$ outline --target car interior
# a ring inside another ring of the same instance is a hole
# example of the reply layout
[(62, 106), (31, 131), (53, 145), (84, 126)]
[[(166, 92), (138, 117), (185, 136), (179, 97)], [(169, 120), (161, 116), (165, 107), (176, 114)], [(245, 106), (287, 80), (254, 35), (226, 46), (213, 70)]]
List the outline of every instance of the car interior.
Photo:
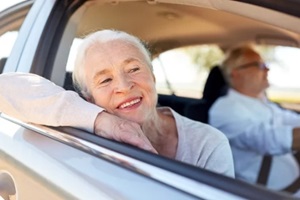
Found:
[[(34, 59), (34, 65), (43, 67), (38, 69), (34, 67), (31, 72), (40, 74), (68, 90), (75, 90), (72, 81), (72, 69), (66, 69), (67, 63), (74, 63), (74, 58), (70, 53), (70, 49), (76, 49), (75, 42), (91, 32), (101, 29), (114, 29), (126, 31), (142, 39), (149, 48), (153, 56), (153, 60), (161, 54), (170, 50), (197, 45), (216, 45), (224, 52), (229, 48), (238, 44), (247, 43), (253, 43), (257, 45), (270, 45), (292, 47), (299, 47), (300, 39), (300, 29), (298, 15), (289, 7), (289, 15), (276, 11), (283, 8), (284, 2), (277, 5), (272, 9), (267, 9), (270, 4), (266, 4), (264, 8), (238, 1), (221, 0), (217, 1), (203, 1), (185, 0), (184, 4), (176, 4), (176, 1), (168, 0), (125, 1), (120, 0), (104, 1), (90, 0), (69, 8), (69, 16), (57, 16), (57, 23), (49, 21), (49, 32), (55, 24), (60, 23), (62, 28), (58, 31), (62, 38), (59, 43), (53, 42), (55, 38), (50, 38), (45, 42), (40, 44), (40, 48), (46, 46), (49, 50), (47, 55), (42, 51), (38, 53)], [(225, 94), (228, 87), (217, 63), (209, 67), (206, 78), (203, 82), (201, 93), (199, 98), (175, 95), (177, 93), (159, 93), (158, 106), (169, 106), (180, 114), (203, 123), (208, 123), (208, 110), (217, 98)], [(25, 16), (30, 7), (30, 3), (20, 14), (7, 17), (7, 20), (15, 21), (8, 27), (4, 21), (0, 21), (0, 35), (10, 30), (18, 30), (23, 21), (21, 16)], [(0, 73), (1, 73), (8, 57), (2, 57), (0, 61)], [(42, 36), (47, 39), (47, 30)], [(40, 57), (47, 58), (41, 61)], [(288, 20), (287, 24), (281, 23)]]
[[(289, 25), (289, 29), (279, 28), (275, 26), (278, 22), (276, 19), (281, 18), (289, 18), (289, 22), (294, 22), (293, 16), (277, 13), (276, 11), (268, 10), (260, 11), (261, 8), (253, 6), (247, 6), (247, 9), (243, 9), (245, 5), (239, 2), (227, 2), (222, 1), (210, 3), (203, 5), (203, 1), (199, 1), (199, 5), (193, 1), (193, 6), (187, 5), (166, 4), (163, 2), (154, 1), (140, 2), (115, 2), (105, 3), (92, 1), (85, 4), (75, 12), (71, 19), (73, 29), (77, 31), (73, 34), (79, 39), (93, 30), (104, 29), (120, 29), (136, 35), (144, 40), (152, 53), (154, 59), (164, 52), (181, 47), (185, 47), (193, 45), (210, 44), (216, 45), (224, 51), (232, 46), (243, 43), (254, 43), (258, 45), (279, 45), (296, 47), (299, 43), (299, 35), (294, 33)], [(210, 107), (218, 97), (226, 94), (227, 84), (218, 66), (215, 65), (211, 67), (204, 85), (201, 98), (193, 98), (171, 94), (159, 94), (158, 102), (158, 106), (168, 106), (183, 115), (190, 118), (204, 123), (208, 123), (208, 112)], [(63, 86), (67, 89), (73, 89), (71, 81), (71, 70), (66, 75)], [(251, 19), (252, 13), (256, 13), (256, 20)], [(139, 10), (139, 15), (137, 18), (133, 10)], [(243, 10), (243, 16), (239, 14), (239, 8)], [(263, 165), (261, 170), (265, 170), (265, 165)], [(229, 8), (231, 3), (235, 6)], [(263, 174), (267, 176), (268, 170)], [(269, 160), (267, 155), (264, 159)], [(222, 11), (224, 9), (230, 12)]]

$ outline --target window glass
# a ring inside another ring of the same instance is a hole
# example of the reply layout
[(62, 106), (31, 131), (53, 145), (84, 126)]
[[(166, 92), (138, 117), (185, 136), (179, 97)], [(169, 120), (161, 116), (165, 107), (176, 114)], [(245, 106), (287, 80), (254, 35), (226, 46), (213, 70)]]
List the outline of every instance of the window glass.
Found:
[(9, 56), (15, 41), (16, 41), (18, 34), (18, 32), (16, 31), (9, 31), (0, 36), (0, 46), (6, 48), (0, 48), (0, 59)]
[(176, 49), (165, 52), (161, 54), (156, 58), (152, 62), (156, 79), (157, 89), (158, 93), (163, 94), (175, 94), (178, 96), (190, 97), (195, 98), (201, 98), (204, 85), (208, 75), (209, 69), (220, 62), (224, 56), (222, 50), (215, 45), (200, 45), (196, 46), (192, 46), (181, 48)]
[(3, 70), (7, 59), (10, 54), (14, 44), (17, 38), (18, 32), (16, 31), (10, 31), (5, 33), (1, 35), (0, 36), (0, 46), (6, 48), (0, 48), (0, 72), (1, 74)]
[(74, 38), (74, 40), (73, 40), (69, 54), (69, 55), (66, 67), (66, 71), (68, 72), (72, 72), (74, 68), (75, 61), (75, 57), (77, 53), (78, 48), (82, 41), (82, 39), (78, 38)]
[(273, 101), (280, 103), (284, 106), (290, 108), (295, 109), (300, 111), (300, 105), (298, 105), (300, 102), (300, 68), (299, 64), (300, 56), (300, 50), (299, 48), (279, 46), (257, 46), (257, 50), (261, 53), (262, 56), (269, 66), (270, 70), (269, 71), (268, 77), (270, 84), (270, 86), (267, 91), (268, 97)]
[[(156, 77), (157, 87), (158, 94), (174, 94), (178, 96), (197, 98), (201, 98), (204, 85), (208, 75), (209, 69), (222, 61), (224, 54), (220, 48), (215, 45), (198, 45), (170, 50), (161, 54), (153, 60), (154, 73)], [(268, 77), (270, 84), (270, 86), (267, 91), (268, 96), (272, 101), (280, 103), (285, 107), (291, 108), (300, 111), (300, 65), (299, 67), (300, 52), (299, 48), (279, 46), (256, 45), (255, 48), (262, 56), (270, 68)]]
[[(1, 25), (0, 46), (3, 48), (0, 48), (0, 73), (2, 73), (5, 63), (11, 52), (18, 35), (18, 28), (14, 27), (18, 20), (22, 19), (19, 15), (18, 17), (10, 19), (9, 22)], [(0, 4), (0, 12), (1, 12), (12, 7), (17, 4), (22, 2), (26, 0), (12, 0), (10, 1), (1, 1)], [(20, 14), (18, 12), (20, 11), (13, 10), (15, 11), (5, 13), (1, 16), (1, 20), (7, 21), (4, 17), (16, 15)]]
[(8, 8), (21, 2), (25, 1), (27, 0), (12, 0), (6, 1), (2, 0), (1, 2), (0, 0), (0, 12)]

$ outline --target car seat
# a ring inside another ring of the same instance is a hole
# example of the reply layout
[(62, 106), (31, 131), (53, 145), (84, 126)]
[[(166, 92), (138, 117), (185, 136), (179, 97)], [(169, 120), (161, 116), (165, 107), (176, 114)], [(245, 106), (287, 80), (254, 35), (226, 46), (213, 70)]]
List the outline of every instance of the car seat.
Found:
[(213, 103), (214, 103), (217, 98), (226, 94), (228, 90), (228, 85), (221, 70), (219, 66), (215, 66), (211, 69), (205, 84), (203, 92), (203, 99), (206, 99), (210, 107)]
[(217, 64), (216, 66), (212, 67), (210, 71), (204, 87), (203, 94), (203, 96), (201, 100), (195, 103), (189, 104), (191, 105), (186, 106), (185, 112), (185, 116), (186, 116), (191, 119), (206, 123), (208, 123), (208, 113), (211, 106), (214, 103), (217, 98), (226, 94), (228, 89), (228, 85), (225, 79), (219, 66)]

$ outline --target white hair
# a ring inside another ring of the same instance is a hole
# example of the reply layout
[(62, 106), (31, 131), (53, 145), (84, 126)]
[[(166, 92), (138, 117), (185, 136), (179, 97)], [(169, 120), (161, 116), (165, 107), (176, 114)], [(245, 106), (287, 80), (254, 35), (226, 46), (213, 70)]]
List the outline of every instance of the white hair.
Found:
[(122, 31), (112, 30), (101, 30), (96, 32), (95, 32), (88, 35), (84, 38), (82, 43), (79, 47), (76, 58), (75, 63), (73, 74), (73, 83), (76, 89), (82, 96), (86, 98), (90, 98), (91, 96), (89, 89), (87, 88), (85, 71), (84, 69), (86, 56), (88, 49), (96, 44), (100, 45), (111, 41), (118, 40), (124, 41), (133, 45), (143, 54), (147, 63), (151, 70), (152, 70), (151, 58), (150, 53), (139, 38)]
[(231, 74), (232, 70), (233, 70), (239, 66), (247, 60), (247, 56), (253, 54), (259, 55), (257, 51), (254, 48), (252, 44), (243, 44), (245, 45), (240, 45), (228, 50), (222, 63), (221, 66), (222, 72), (223, 70), (224, 77), (229, 84), (231, 85)]

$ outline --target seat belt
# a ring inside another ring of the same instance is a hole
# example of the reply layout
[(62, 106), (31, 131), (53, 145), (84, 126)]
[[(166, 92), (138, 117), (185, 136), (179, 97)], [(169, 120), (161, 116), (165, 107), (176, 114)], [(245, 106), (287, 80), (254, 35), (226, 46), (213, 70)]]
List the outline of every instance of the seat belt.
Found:
[(265, 155), (263, 158), (260, 169), (259, 174), (257, 180), (257, 182), (258, 184), (267, 185), (267, 183), (269, 175), (272, 162), (272, 156), (268, 155)]
[(284, 191), (286, 191), (292, 193), (294, 193), (299, 190), (300, 186), (300, 177), (298, 177), (295, 181), (285, 188), (281, 190)]
[[(265, 155), (263, 158), (261, 166), (257, 180), (258, 185), (259, 184), (266, 185), (268, 180), (269, 175), (272, 162), (272, 156), (268, 155)], [(288, 186), (285, 188), (281, 189), (281, 191), (285, 191), (290, 193), (294, 193), (300, 189), (300, 177), (297, 178), (297, 179)]]

